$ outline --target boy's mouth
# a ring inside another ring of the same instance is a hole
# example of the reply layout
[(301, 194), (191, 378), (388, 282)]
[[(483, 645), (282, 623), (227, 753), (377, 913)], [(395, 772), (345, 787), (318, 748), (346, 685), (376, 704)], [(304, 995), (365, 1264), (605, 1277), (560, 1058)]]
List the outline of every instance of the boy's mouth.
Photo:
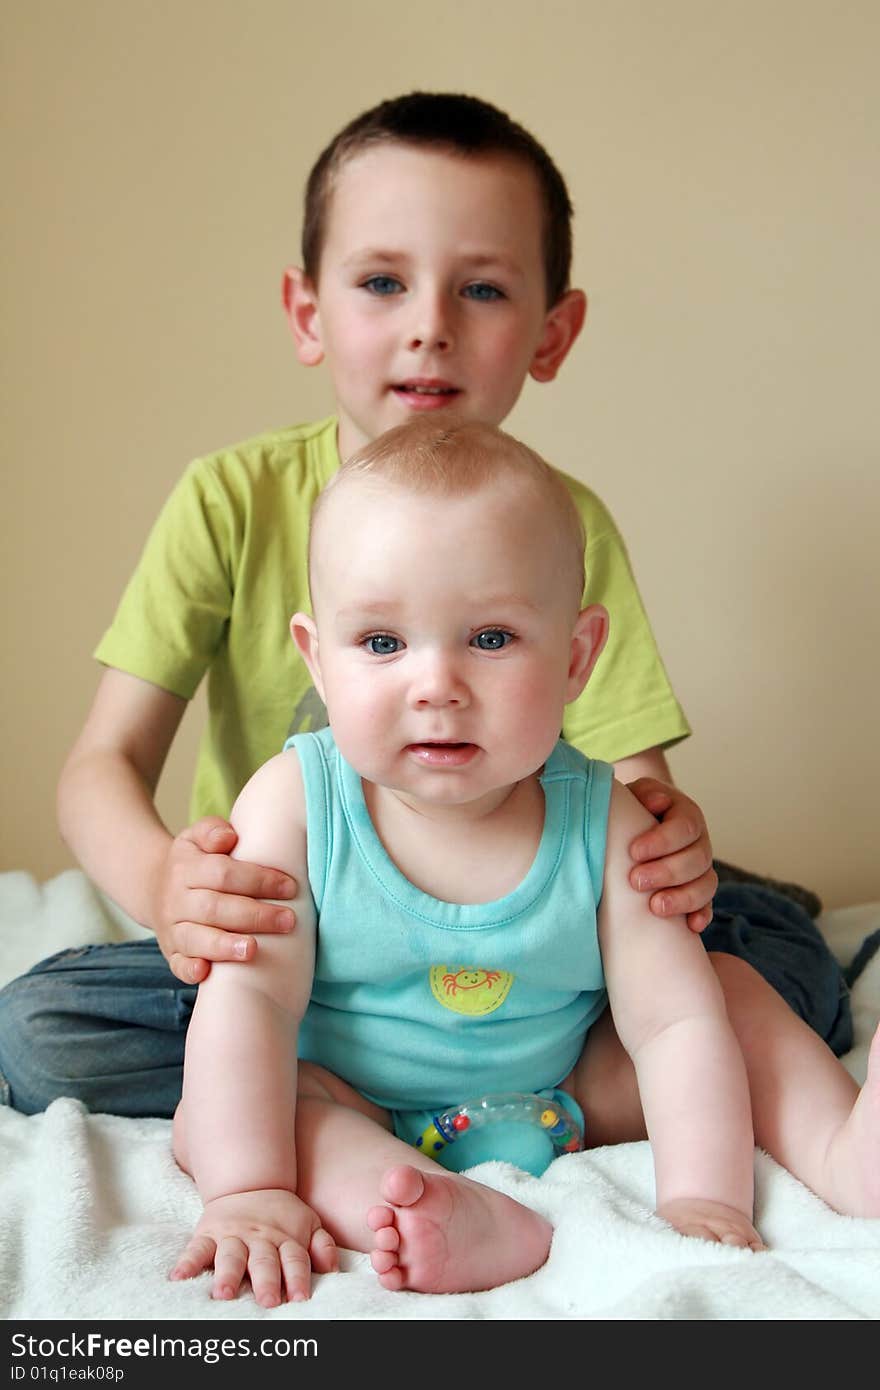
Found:
[(399, 399), (403, 400), (412, 408), (426, 410), (441, 408), (447, 405), (461, 394), (460, 389), (443, 380), (427, 378), (411, 378), (393, 385), (392, 390)]

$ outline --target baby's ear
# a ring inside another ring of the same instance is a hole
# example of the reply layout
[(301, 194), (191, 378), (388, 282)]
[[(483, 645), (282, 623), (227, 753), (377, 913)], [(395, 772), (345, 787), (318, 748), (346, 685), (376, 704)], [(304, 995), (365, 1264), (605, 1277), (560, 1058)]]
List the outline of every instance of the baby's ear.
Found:
[(323, 360), (324, 352), (321, 340), (317, 290), (303, 270), (297, 267), (286, 267), (282, 282), (282, 302), (290, 330), (295, 342), (299, 360), (304, 365), (317, 365)]
[(607, 611), (602, 605), (594, 604), (580, 611), (572, 634), (568, 683), (567, 702), (576, 699), (584, 688), (606, 643), (609, 627), (609, 617)]
[(298, 612), (291, 618), (290, 629), (292, 638), (306, 664), (318, 693), (326, 703), (319, 663), (319, 643), (316, 625), (312, 617), (304, 613)]

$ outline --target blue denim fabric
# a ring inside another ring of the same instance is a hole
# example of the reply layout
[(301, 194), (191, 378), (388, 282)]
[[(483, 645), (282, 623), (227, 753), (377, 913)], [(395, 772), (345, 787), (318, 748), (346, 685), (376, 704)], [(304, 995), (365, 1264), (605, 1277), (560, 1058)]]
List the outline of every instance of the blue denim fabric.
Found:
[[(154, 940), (63, 950), (0, 990), (0, 1100), (27, 1114), (39, 1112), (60, 1095), (77, 1097), (90, 1109), (129, 1116), (172, 1116), (181, 1092), (185, 1036), (197, 989), (183, 984), (171, 972)], [(729, 882), (718, 887), (712, 923), (702, 936), (706, 949), (735, 955), (752, 964), (839, 1056), (852, 1046), (853, 1031), (848, 989), (843, 973), (807, 911), (781, 894), (762, 886)]]
[(707, 950), (730, 954), (745, 960), (780, 993), (792, 1009), (826, 1041), (834, 1053), (840, 1057), (853, 1046), (853, 1027), (849, 990), (843, 971), (815, 923), (802, 906), (775, 890), (758, 884), (721, 883), (713, 901), (714, 920), (701, 936)]
[(19, 1111), (36, 1114), (61, 1095), (78, 1098), (92, 1111), (131, 1116), (171, 1117), (181, 1094), (185, 1034), (196, 997), (196, 987), (185, 985), (172, 974), (154, 939), (90, 946), (63, 951), (43, 961), (0, 991), (0, 1097)]

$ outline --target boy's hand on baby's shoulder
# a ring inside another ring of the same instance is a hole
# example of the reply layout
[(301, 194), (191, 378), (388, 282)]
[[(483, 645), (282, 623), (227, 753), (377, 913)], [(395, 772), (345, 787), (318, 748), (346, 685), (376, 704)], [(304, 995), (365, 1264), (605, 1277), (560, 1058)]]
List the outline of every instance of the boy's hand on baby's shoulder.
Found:
[(679, 1198), (660, 1205), (657, 1210), (657, 1215), (684, 1235), (755, 1251), (765, 1250), (766, 1246), (746, 1215), (735, 1208), (711, 1200)]
[(338, 1268), (338, 1251), (331, 1235), (323, 1228), (319, 1218), (297, 1195), (283, 1188), (223, 1195), (207, 1203), (194, 1234), (168, 1276), (173, 1280), (192, 1278), (213, 1267), (212, 1298), (225, 1300), (235, 1298), (247, 1274), (250, 1278), (255, 1300), (262, 1307), (276, 1307), (283, 1301), (301, 1301), (310, 1298), (310, 1274), (333, 1272)]
[(258, 949), (253, 936), (241, 933), (279, 933), (291, 931), (296, 923), (293, 910), (260, 900), (295, 897), (297, 886), (293, 879), (285, 873), (229, 857), (238, 839), (233, 826), (219, 818), (211, 817), (198, 821), (175, 837), (157, 868), (152, 886), (152, 925), (162, 951), (174, 975), (187, 983), (199, 983), (207, 977), (212, 961), (248, 961)]
[(636, 864), (630, 874), (630, 881), (635, 890), (651, 892), (650, 908), (658, 917), (685, 915), (691, 931), (702, 932), (712, 920), (712, 899), (718, 885), (709, 833), (701, 808), (676, 787), (653, 778), (643, 777), (627, 785), (633, 795), (661, 823), (636, 837), (629, 849)]

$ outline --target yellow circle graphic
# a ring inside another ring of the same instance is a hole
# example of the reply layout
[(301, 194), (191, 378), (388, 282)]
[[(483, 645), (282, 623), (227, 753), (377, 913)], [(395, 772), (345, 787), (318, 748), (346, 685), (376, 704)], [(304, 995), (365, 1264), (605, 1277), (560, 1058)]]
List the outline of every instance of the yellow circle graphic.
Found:
[(432, 993), (439, 1003), (451, 1011), (468, 1016), (478, 1016), (488, 1014), (496, 1009), (506, 1000), (515, 976), (507, 971), (498, 971), (469, 966), (448, 966), (443, 964), (431, 967), (429, 976)]

